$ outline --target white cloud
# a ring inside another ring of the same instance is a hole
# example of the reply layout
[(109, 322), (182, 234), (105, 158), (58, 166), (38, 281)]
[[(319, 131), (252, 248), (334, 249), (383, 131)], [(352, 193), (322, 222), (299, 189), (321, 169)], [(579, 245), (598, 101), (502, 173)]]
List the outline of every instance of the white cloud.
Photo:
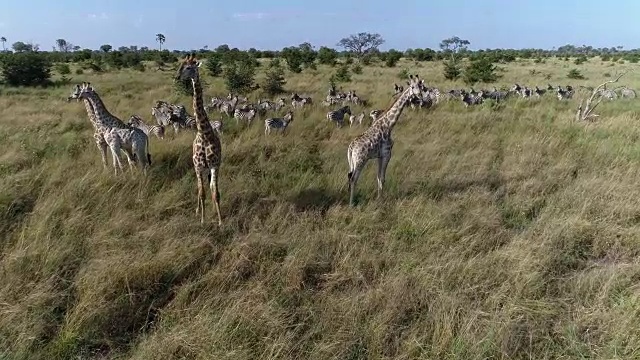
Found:
[(259, 12), (255, 13), (237, 13), (233, 14), (233, 18), (240, 20), (259, 20), (264, 19), (268, 17), (270, 17), (271, 14)]

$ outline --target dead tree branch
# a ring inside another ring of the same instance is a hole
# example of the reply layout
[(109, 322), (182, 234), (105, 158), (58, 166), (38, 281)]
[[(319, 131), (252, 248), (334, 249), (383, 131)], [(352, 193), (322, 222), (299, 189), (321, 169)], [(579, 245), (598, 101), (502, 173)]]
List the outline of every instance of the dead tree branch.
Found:
[(618, 75), (615, 79), (607, 81), (601, 84), (594, 89), (583, 109), (584, 99), (580, 101), (580, 104), (577, 110), (576, 115), (576, 121), (584, 121), (589, 120), (593, 118), (597, 118), (599, 115), (592, 113), (603, 100), (603, 91), (606, 90), (606, 86), (609, 84), (618, 82), (627, 73), (626, 71)]

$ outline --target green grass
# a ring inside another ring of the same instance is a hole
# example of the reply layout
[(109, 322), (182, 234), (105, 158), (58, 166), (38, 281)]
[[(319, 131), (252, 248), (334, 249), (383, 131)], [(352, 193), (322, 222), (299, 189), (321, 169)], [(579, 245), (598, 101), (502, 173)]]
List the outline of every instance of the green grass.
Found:
[[(83, 104), (65, 102), (69, 89), (0, 89), (0, 209), (0, 358), (21, 359), (517, 359), (629, 359), (640, 357), (640, 262), (639, 114), (636, 100), (602, 104), (597, 111), (603, 116), (591, 124), (573, 122), (578, 101), (560, 102), (553, 97), (539, 101), (516, 100), (497, 108), (483, 106), (466, 109), (458, 101), (425, 111), (406, 109), (395, 129), (393, 157), (389, 165), (384, 198), (376, 201), (374, 160), (360, 177), (357, 208), (348, 207), (346, 145), (364, 128), (338, 129), (324, 119), (326, 111), (318, 106), (298, 113), (286, 136), (264, 136), (262, 120), (248, 129), (236, 129), (234, 120), (226, 122), (220, 182), (223, 228), (216, 227), (210, 199), (206, 203), (209, 222), (202, 227), (196, 214), (196, 186), (191, 160), (192, 133), (186, 131), (174, 139), (151, 139), (152, 166), (147, 179), (128, 174), (115, 178), (111, 167), (103, 171)], [(150, 109), (155, 100), (179, 101), (192, 112), (190, 99), (171, 93), (171, 72), (146, 71), (74, 75), (74, 82), (91, 81), (112, 113), (125, 120), (135, 112), (151, 123)], [(506, 65), (499, 85), (596, 85), (606, 80), (604, 73), (636, 68), (631, 64), (610, 66), (595, 59), (581, 65), (549, 59), (543, 64), (524, 61)], [(443, 80), (441, 63), (402, 62), (395, 68), (367, 67), (344, 87), (371, 101), (371, 108), (385, 108), (403, 67), (444, 90), (465, 85)], [(333, 69), (319, 66), (319, 70), (287, 75), (287, 90), (312, 95), (317, 104), (324, 98)], [(220, 79), (207, 78), (207, 96), (227, 94)], [(640, 90), (640, 74), (630, 72), (620, 83)], [(588, 80), (569, 80), (565, 75), (576, 66)]]

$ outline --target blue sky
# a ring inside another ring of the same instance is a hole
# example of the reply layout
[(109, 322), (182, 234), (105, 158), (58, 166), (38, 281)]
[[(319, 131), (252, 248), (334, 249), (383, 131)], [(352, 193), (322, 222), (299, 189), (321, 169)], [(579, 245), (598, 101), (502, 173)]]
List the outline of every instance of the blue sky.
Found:
[(47, 0), (10, 0), (0, 10), (0, 36), (6, 37), (8, 46), (16, 41), (38, 43), (43, 50), (49, 50), (60, 37), (76, 45), (96, 49), (102, 44), (110, 44), (115, 47), (132, 45), (156, 47), (155, 33), (163, 33), (166, 37), (165, 47), (172, 49), (197, 49), (207, 45), (212, 48), (224, 43), (243, 49), (279, 49), (307, 41), (317, 46), (334, 46), (342, 37), (362, 31), (380, 33), (386, 41), (381, 49), (437, 48), (440, 40), (456, 35), (471, 41), (471, 48), (551, 48), (568, 44), (607, 47), (622, 45), (625, 49), (640, 48), (640, 27), (636, 25), (640, 10), (640, 1), (634, 0), (399, 0), (392, 1), (368, 0), (172, 0), (137, 1), (111, 0), (92, 1), (64, 0), (58, 2)]

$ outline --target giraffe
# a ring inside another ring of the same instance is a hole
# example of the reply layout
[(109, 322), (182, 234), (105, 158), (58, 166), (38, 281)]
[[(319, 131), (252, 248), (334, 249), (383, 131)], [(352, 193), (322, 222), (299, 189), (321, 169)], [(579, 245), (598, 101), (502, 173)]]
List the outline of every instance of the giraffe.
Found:
[(90, 119), (95, 125), (97, 133), (102, 135), (103, 139), (111, 149), (116, 176), (118, 173), (118, 168), (122, 169), (122, 165), (120, 161), (119, 154), (120, 150), (124, 150), (131, 170), (135, 162), (139, 162), (142, 171), (146, 174), (146, 171), (151, 162), (151, 158), (148, 149), (148, 136), (141, 130), (128, 125), (115, 116), (109, 113), (101, 99), (89, 83), (84, 82), (81, 87), (76, 85), (76, 91), (70, 98), (82, 99)]
[[(105, 169), (108, 167), (107, 158), (107, 151), (108, 145), (104, 138), (103, 134), (98, 128), (95, 117), (94, 113), (93, 108), (89, 102), (86, 99), (84, 102), (85, 106), (89, 119), (93, 126), (95, 131), (94, 132), (93, 137), (98, 148), (100, 152), (103, 165)], [(80, 85), (76, 84), (71, 94), (67, 99), (67, 102), (69, 102), (73, 99), (79, 99), (79, 95), (81, 91)]]
[(391, 134), (393, 128), (409, 99), (413, 96), (420, 96), (424, 87), (423, 81), (417, 76), (410, 75), (410, 80), (407, 82), (408, 86), (399, 96), (387, 111), (379, 115), (372, 124), (365, 132), (358, 136), (349, 144), (347, 156), (349, 167), (348, 179), (349, 189), (349, 202), (350, 206), (354, 206), (355, 187), (364, 165), (371, 159), (378, 158), (377, 189), (377, 197), (381, 197), (385, 179), (386, 169), (391, 157), (391, 152), (393, 145)]
[(218, 178), (221, 161), (221, 143), (219, 138), (210, 123), (204, 106), (202, 90), (202, 86), (200, 81), (198, 68), (200, 67), (201, 62), (196, 61), (194, 53), (185, 57), (178, 69), (175, 77), (175, 81), (191, 81), (193, 88), (193, 105), (196, 123), (196, 134), (192, 148), (193, 153), (192, 157), (197, 179), (198, 193), (198, 204), (196, 210), (196, 215), (200, 213), (202, 224), (205, 220), (205, 185), (204, 178), (209, 172), (212, 201), (216, 209), (218, 221), (218, 225), (222, 227), (222, 222), (219, 201)]

